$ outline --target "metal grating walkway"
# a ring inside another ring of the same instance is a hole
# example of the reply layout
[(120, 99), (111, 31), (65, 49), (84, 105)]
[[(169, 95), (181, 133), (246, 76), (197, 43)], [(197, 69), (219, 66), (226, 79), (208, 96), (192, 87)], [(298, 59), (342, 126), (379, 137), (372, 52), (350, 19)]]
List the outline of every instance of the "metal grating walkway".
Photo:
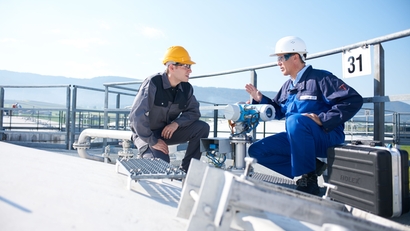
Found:
[(283, 185), (296, 185), (296, 182), (293, 180), (285, 178), (270, 175), (254, 172), (249, 175), (252, 179), (263, 181), (270, 183), (278, 184)]
[(147, 179), (181, 179), (186, 177), (186, 173), (180, 169), (158, 158), (152, 159), (128, 159), (116, 160), (121, 165), (128, 171), (129, 175), (132, 180)]

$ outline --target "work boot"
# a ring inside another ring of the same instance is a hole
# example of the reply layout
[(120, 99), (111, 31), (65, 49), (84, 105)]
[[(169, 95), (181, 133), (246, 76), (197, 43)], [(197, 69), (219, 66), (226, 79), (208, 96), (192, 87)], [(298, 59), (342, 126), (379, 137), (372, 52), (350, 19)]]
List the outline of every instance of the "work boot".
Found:
[(324, 162), (323, 162), (316, 158), (316, 168), (315, 172), (317, 176), (321, 176), (323, 173), (327, 168), (327, 164)]
[(187, 174), (187, 172), (182, 166), (181, 164), (178, 168), (178, 171), (182, 172), (186, 174)]
[(314, 195), (318, 195), (317, 196), (320, 194), (320, 190), (317, 181), (317, 175), (313, 172), (311, 173), (301, 175), (303, 176), (298, 180), (296, 182), (297, 186), (296, 190), (300, 191)]
[[(186, 173), (185, 169), (181, 166), (179, 166), (176, 171), (177, 174), (178, 172), (178, 174), (182, 172), (186, 174)], [(176, 181), (181, 181), (182, 185), (182, 189), (183, 188), (185, 181), (185, 179), (186, 177), (182, 178), (175, 178)]]

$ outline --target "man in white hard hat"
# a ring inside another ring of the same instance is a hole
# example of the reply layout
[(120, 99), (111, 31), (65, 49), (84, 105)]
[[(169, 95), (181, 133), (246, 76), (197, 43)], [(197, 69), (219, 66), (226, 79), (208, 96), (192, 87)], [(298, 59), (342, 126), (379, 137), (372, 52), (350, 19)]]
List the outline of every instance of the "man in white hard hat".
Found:
[(208, 137), (209, 133), (209, 125), (200, 119), (199, 103), (193, 94), (193, 86), (188, 82), (191, 71), (191, 65), (196, 64), (191, 59), (187, 51), (182, 46), (172, 46), (167, 51), (163, 59), (163, 63), (166, 67), (165, 72), (155, 74), (145, 79), (140, 88), (132, 106), (129, 117), (131, 130), (133, 133), (132, 139), (142, 158), (159, 158), (169, 163), (170, 161), (168, 145), (178, 144), (188, 142), (188, 146), (180, 167), (186, 172), (188, 171), (191, 159), (200, 159), (201, 155), (200, 148), (200, 139)]
[(290, 178), (302, 176), (297, 182), (297, 190), (316, 195), (320, 194), (317, 178), (326, 168), (326, 164), (316, 158), (327, 158), (327, 148), (345, 142), (344, 123), (353, 117), (360, 109), (364, 101), (358, 92), (328, 71), (315, 69), (305, 63), (307, 53), (306, 46), (303, 40), (294, 36), (287, 36), (278, 41), (275, 48), (275, 53), (270, 56), (277, 56), (278, 65), (283, 75), (291, 77), (283, 85), (273, 99), (264, 95), (251, 84), (245, 86), (246, 91), (250, 94), (253, 100), (252, 104), (272, 104), (275, 109), (275, 119), (286, 118), (286, 131), (262, 139), (252, 144), (248, 151), (250, 156), (256, 158), (259, 163)]

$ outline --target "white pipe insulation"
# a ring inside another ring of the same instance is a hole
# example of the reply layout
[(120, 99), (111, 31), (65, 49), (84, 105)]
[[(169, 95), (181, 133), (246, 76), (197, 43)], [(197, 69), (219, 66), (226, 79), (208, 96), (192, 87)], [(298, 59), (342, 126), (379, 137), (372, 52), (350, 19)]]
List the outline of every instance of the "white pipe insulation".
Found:
[(130, 131), (115, 130), (107, 129), (86, 129), (81, 132), (81, 133), (78, 139), (78, 142), (73, 145), (77, 150), (80, 157), (88, 159), (100, 161), (104, 162), (104, 157), (89, 154), (86, 149), (90, 147), (90, 143), (87, 143), (87, 139), (90, 137), (107, 138), (116, 139), (127, 140), (131, 140), (132, 132)]

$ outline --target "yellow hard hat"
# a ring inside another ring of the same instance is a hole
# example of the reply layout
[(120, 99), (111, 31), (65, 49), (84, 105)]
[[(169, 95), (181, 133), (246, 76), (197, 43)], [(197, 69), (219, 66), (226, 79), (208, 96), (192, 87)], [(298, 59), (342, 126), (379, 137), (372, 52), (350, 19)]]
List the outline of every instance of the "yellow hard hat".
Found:
[(168, 62), (172, 61), (177, 63), (186, 64), (194, 64), (196, 63), (192, 61), (187, 51), (181, 46), (171, 46), (167, 51), (165, 54), (163, 61), (164, 66), (167, 62)]

